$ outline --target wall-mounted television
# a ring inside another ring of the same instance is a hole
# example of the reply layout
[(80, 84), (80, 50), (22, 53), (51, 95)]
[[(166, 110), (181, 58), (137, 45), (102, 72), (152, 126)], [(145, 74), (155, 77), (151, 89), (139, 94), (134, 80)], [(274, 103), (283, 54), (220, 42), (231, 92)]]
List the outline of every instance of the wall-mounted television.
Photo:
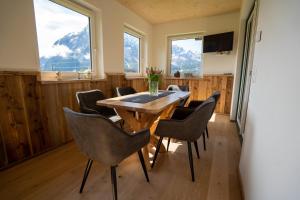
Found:
[(203, 51), (203, 53), (214, 52), (220, 52), (231, 51), (233, 48), (233, 40), (234, 32), (225, 32), (227, 33), (223, 33), (217, 34), (204, 36)]

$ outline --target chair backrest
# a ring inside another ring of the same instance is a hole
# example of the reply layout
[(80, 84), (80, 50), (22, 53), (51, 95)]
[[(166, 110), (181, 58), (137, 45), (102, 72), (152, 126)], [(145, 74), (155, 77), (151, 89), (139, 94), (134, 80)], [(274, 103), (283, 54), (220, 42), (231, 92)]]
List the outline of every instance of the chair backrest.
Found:
[(220, 95), (220, 91), (214, 91), (212, 95), (211, 94), (212, 99), (213, 97), (215, 101), (215, 105), (213, 110), (212, 113), (212, 115), (215, 109), (221, 94)]
[(91, 159), (101, 162), (108, 165), (113, 166), (117, 164), (122, 160), (129, 156), (133, 152), (130, 149), (130, 142), (131, 136), (126, 133), (112, 122), (101, 115), (77, 113), (68, 108), (64, 107), (64, 112), (69, 130), (73, 136), (73, 137), (81, 152), (82, 152)]
[(95, 110), (96, 110), (100, 107), (96, 105), (96, 103), (98, 100), (102, 100), (106, 98), (105, 97), (102, 91), (97, 89), (93, 90), (85, 91), (76, 92), (76, 97), (78, 102), (80, 106), (80, 111), (84, 113), (84, 107), (89, 108)]
[(185, 134), (188, 140), (193, 141), (194, 141), (200, 137), (203, 133), (212, 115), (214, 107), (216, 102), (215, 102), (214, 98), (209, 98), (194, 110), (195, 111), (191, 114), (184, 120), (185, 126), (187, 130)]
[(131, 87), (116, 87), (115, 91), (117, 96), (123, 96), (131, 94), (133, 94), (137, 93), (135, 89)]
[(182, 86), (177, 86), (179, 87), (181, 91), (189, 91), (189, 86), (187, 85), (180, 85)]
[(189, 91), (189, 86), (187, 85), (168, 85), (167, 90), (170, 91)]
[[(167, 88), (168, 91), (189, 91), (189, 87), (186, 85), (181, 86), (175, 85), (169, 85)], [(178, 106), (183, 107), (184, 107), (184, 106), (186, 103), (189, 97), (189, 96), (185, 98), (180, 101)]]
[(181, 91), (181, 90), (178, 85), (169, 85), (167, 88), (168, 91)]

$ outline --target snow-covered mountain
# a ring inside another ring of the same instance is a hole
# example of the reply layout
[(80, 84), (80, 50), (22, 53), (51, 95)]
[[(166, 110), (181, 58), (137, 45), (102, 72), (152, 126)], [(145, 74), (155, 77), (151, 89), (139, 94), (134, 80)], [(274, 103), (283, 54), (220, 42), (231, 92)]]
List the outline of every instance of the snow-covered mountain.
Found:
[[(53, 47), (56, 53), (54, 56), (44, 57), (40, 58), (41, 67), (43, 71), (84, 71), (89, 70), (91, 65), (90, 52), (90, 41), (89, 30), (86, 26), (81, 32), (75, 33), (69, 33), (54, 42)], [(178, 71), (182, 71), (184, 68), (184, 72), (199, 73), (199, 67), (201, 62), (201, 58), (200, 53), (193, 52), (191, 51), (187, 51), (181, 47), (174, 45), (172, 49), (172, 74)], [(126, 72), (135, 72), (138, 68), (139, 46), (137, 41), (129, 37), (125, 38), (124, 49), (124, 66)]]
[(81, 32), (75, 33), (69, 33), (63, 37), (54, 42), (53, 48), (57, 49), (57, 55), (49, 57), (43, 57), (40, 59), (42, 71), (84, 71), (89, 69), (91, 65), (90, 58), (90, 44), (88, 27), (85, 27)]

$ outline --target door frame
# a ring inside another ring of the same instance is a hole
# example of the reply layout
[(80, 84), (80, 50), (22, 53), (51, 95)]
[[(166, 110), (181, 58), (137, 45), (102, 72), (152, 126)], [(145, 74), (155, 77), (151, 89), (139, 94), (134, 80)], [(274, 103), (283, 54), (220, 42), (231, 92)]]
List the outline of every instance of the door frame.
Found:
[(239, 91), (238, 95), (237, 110), (236, 117), (237, 123), (241, 137), (244, 138), (244, 132), (245, 128), (248, 105), (252, 75), (253, 63), (254, 51), (256, 39), (257, 16), (258, 10), (258, 1), (256, 0), (247, 18), (246, 23), (244, 41), (243, 56), (240, 75)]

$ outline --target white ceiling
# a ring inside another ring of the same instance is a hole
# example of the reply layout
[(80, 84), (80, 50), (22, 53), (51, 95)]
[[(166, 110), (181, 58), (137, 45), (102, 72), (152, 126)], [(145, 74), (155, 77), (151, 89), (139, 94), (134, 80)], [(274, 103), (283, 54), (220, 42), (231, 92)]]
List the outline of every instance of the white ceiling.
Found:
[(241, 5), (241, 0), (116, 0), (123, 5), (131, 10), (151, 23), (154, 24), (162, 23), (179, 20), (191, 18), (210, 16), (222, 14), (231, 12), (239, 10)]

